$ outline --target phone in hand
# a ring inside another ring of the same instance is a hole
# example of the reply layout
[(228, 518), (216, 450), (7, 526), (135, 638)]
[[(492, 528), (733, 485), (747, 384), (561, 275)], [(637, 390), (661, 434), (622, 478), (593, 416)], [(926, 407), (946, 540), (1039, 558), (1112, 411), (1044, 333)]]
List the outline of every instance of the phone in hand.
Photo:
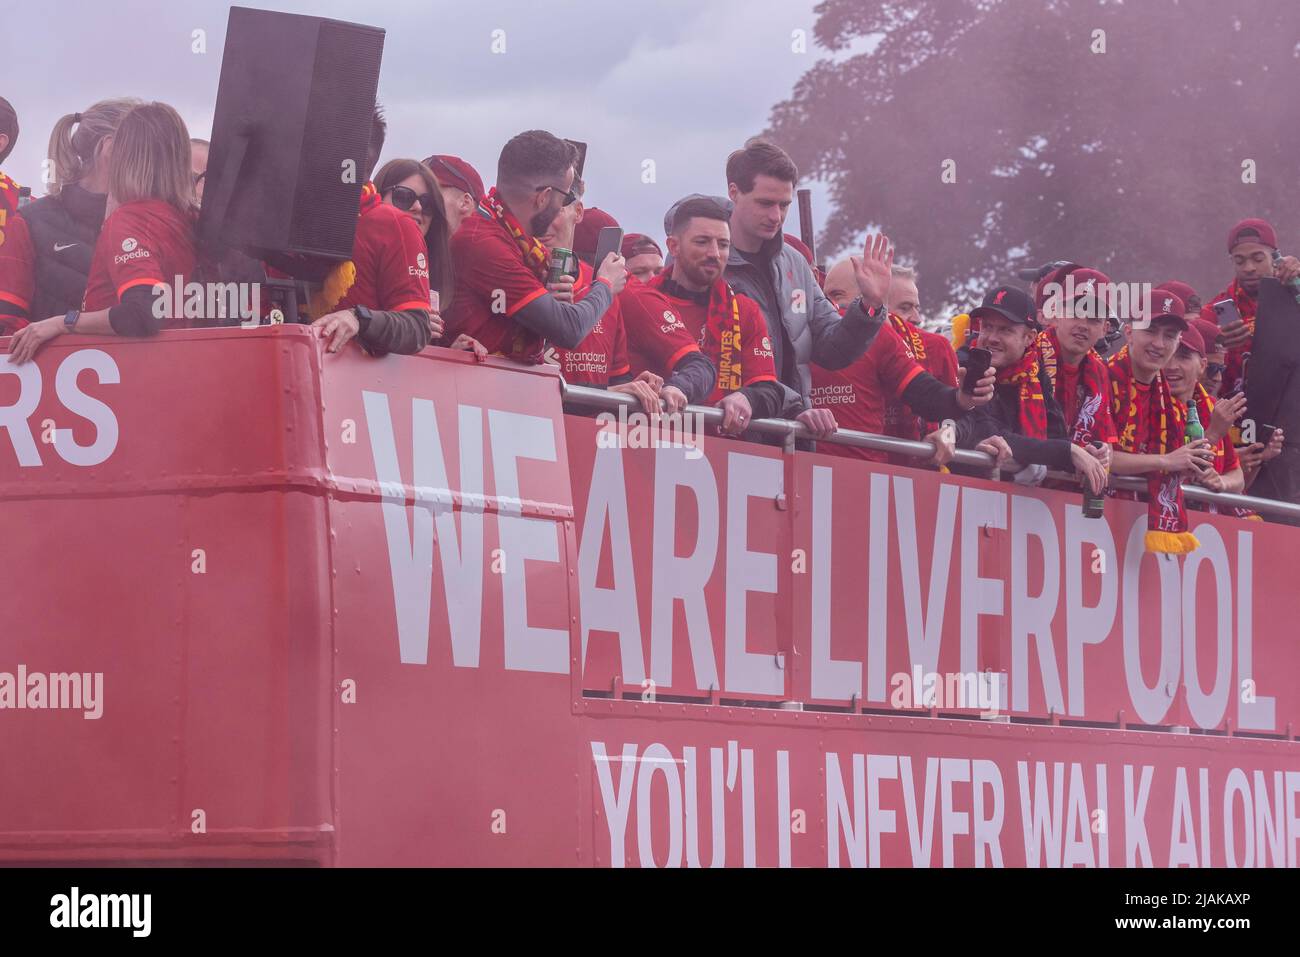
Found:
[(1261, 423), (1257, 426), (1256, 437), (1257, 442), (1267, 447), (1270, 442), (1273, 435), (1276, 430), (1275, 426)]
[(1224, 299), (1212, 304), (1220, 329), (1231, 323), (1241, 321), (1241, 317), (1235, 303), (1232, 299)]
[(605, 259), (612, 253), (620, 252), (624, 231), (619, 227), (607, 226), (601, 228), (598, 234), (595, 256), (593, 263), (593, 269), (598, 272)]
[(984, 375), (991, 363), (991, 353), (986, 349), (979, 347), (971, 347), (969, 353), (965, 373), (960, 390), (967, 394), (973, 394), (977, 383)]

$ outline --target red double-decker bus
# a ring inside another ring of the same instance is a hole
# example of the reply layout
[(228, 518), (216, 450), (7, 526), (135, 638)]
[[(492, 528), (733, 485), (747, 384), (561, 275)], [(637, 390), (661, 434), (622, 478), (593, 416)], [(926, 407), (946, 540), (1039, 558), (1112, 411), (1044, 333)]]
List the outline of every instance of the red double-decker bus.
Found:
[(315, 865), (878, 866), (1295, 866), (1300, 839), (1300, 652), (1295, 641), (1300, 599), (1289, 566), (1300, 533), (1285, 525), (1193, 512), (1199, 550), (1178, 559), (1144, 553), (1145, 506), (1111, 500), (1101, 521), (1082, 517), (1079, 496), (695, 434), (671, 437), (618, 411), (624, 398), (566, 387), (554, 372), (435, 349), (414, 357), (327, 356), (309, 328), (171, 331), (151, 341), (82, 338), (51, 343), (33, 364), (0, 366), (0, 555), (12, 586), (0, 612), (0, 862), (270, 862)]

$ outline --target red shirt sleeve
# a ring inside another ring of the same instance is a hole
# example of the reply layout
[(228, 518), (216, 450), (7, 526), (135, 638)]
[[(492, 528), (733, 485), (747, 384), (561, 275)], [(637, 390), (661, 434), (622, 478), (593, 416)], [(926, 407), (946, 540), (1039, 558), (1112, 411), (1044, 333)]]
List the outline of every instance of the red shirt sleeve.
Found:
[(915, 377), (925, 372), (921, 366), (907, 354), (903, 342), (894, 329), (887, 322), (880, 329), (868, 350), (872, 356), (880, 382), (891, 396), (901, 400), (902, 393)]
[(631, 371), (626, 334), (619, 299), (615, 297), (610, 307), (605, 314), (604, 321), (613, 323), (613, 342), (611, 350), (609, 373), (610, 378), (626, 375)]
[(459, 292), (462, 287), (470, 294), (491, 306), (499, 297), (504, 311), (500, 315), (511, 317), (527, 304), (548, 292), (536, 275), (526, 267), (518, 253), (497, 242), (483, 231), (473, 234), (483, 237), (477, 241), (467, 236), (460, 242), (456, 241), (464, 230), (459, 230), (452, 238), (453, 261), (457, 285), (457, 301), (461, 298)]
[(12, 333), (26, 325), (34, 292), (34, 253), (27, 224), (23, 218), (0, 208), (0, 335)]
[(616, 300), (621, 309), (628, 350), (633, 359), (633, 371), (638, 373), (647, 369), (666, 378), (685, 355), (699, 351), (699, 344), (692, 336), (665, 296), (657, 290), (638, 283), (629, 283)]
[(163, 249), (156, 231), (151, 228), (150, 218), (128, 204), (114, 212), (105, 223), (105, 230), (98, 242), (107, 244), (106, 265), (111, 286), (118, 303), (126, 291), (137, 286), (168, 285), (171, 280), (163, 275), (163, 259), (168, 251)]
[(1234, 470), (1240, 466), (1240, 461), (1231, 440), (1231, 436), (1226, 436), (1221, 440), (1215, 459), (1216, 470), (1221, 474), (1225, 474)]
[(382, 311), (393, 311), (430, 308), (429, 268), (425, 240), (414, 220), (405, 215), (393, 218), (399, 228), (387, 231), (376, 261), (378, 272), (376, 286), (379, 301), (376, 308)]
[(764, 318), (757, 303), (741, 294), (738, 298), (744, 363), (742, 377), (742, 386), (762, 381), (777, 381), (773, 350)]

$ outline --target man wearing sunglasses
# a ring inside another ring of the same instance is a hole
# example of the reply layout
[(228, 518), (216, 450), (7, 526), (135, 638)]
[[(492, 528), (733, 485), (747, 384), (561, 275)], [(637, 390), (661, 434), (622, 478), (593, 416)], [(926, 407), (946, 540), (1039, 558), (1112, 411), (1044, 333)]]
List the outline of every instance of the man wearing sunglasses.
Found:
[(498, 161), (497, 184), (451, 238), (451, 253), (458, 294), (447, 314), (447, 336), (469, 335), (492, 353), (530, 364), (542, 363), (547, 343), (574, 350), (589, 334), (627, 282), (623, 257), (613, 253), (597, 266), (591, 289), (580, 301), (564, 301), (546, 288), (551, 256), (541, 240), (561, 209), (577, 201), (573, 186), (578, 153), (574, 146), (546, 131), (534, 130), (516, 135), (503, 148)]

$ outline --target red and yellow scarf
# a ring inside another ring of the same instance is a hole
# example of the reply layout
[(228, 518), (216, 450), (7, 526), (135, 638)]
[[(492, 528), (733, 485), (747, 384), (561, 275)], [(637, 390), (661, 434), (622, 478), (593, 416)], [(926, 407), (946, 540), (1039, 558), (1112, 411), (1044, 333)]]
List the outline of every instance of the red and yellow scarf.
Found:
[[(741, 388), (744, 384), (742, 358), (743, 350), (742, 331), (739, 313), (739, 301), (730, 285), (720, 277), (711, 287), (706, 311), (705, 328), (700, 332), (702, 344), (709, 329), (716, 329), (720, 344), (717, 382), (710, 402), (718, 401), (727, 394)], [(647, 285), (661, 291), (665, 283), (670, 277), (670, 270), (665, 270), (648, 280)]]
[(538, 238), (527, 236), (519, 222), (505, 207), (495, 185), (483, 199), (478, 208), (480, 214), (497, 222), (509, 233), (522, 254), (525, 265), (545, 284), (548, 278), (550, 257), (546, 248)]
[(889, 313), (888, 318), (904, 344), (905, 349), (911, 359), (923, 365), (926, 355), (923, 339), (918, 328), (893, 313)]
[(0, 210), (11, 216), (18, 210), (20, 186), (6, 174), (0, 171)]
[[(1090, 350), (1080, 362), (1078, 384), (1084, 395), (1078, 405), (1075, 421), (1065, 423), (1073, 443), (1087, 448), (1095, 438), (1109, 442), (1112, 436), (1097, 434), (1097, 421), (1104, 404), (1110, 401), (1107, 388), (1109, 380), (1104, 363), (1095, 351)], [(1052, 380), (1057, 398), (1063, 410), (1069, 407), (1065, 400), (1063, 378), (1059, 373), (1060, 359), (1060, 347), (1055, 327), (1048, 327), (1038, 337), (1036, 343), (1043, 367)]]
[(1045, 399), (1040, 379), (1040, 358), (1037, 348), (1031, 343), (1017, 364), (998, 373), (997, 384), (1015, 384), (1019, 390), (1019, 416), (1020, 434), (1030, 438), (1047, 439), (1047, 416)]
[[(1127, 345), (1108, 362), (1111, 385), (1112, 412), (1119, 437), (1118, 449), (1131, 454), (1165, 454), (1184, 445), (1186, 423), (1186, 407), (1174, 398), (1162, 374), (1157, 373), (1143, 401), (1139, 401), (1139, 391)], [(1199, 541), (1189, 532), (1180, 474), (1157, 472), (1148, 473), (1148, 529), (1145, 540), (1147, 550), (1170, 554), (1184, 554), (1199, 548)]]

